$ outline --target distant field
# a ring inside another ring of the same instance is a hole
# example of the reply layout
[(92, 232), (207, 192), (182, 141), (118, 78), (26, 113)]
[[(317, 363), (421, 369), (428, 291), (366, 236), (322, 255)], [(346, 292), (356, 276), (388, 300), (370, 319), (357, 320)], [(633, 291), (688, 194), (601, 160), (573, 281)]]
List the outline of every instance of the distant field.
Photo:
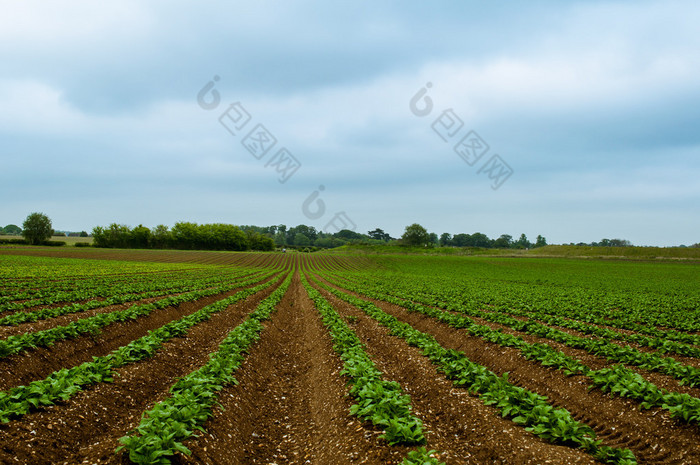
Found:
[(578, 257), (626, 258), (637, 259), (676, 258), (681, 259), (700, 259), (700, 248), (660, 247), (602, 247), (580, 246), (558, 245), (551, 245), (540, 248), (534, 249), (527, 252), (528, 255), (551, 256)]
[(527, 250), (511, 249), (500, 249), (469, 247), (440, 247), (430, 248), (376, 245), (349, 245), (327, 251), (334, 254), (368, 254), (427, 255), (488, 256), (504, 256), (525, 257), (529, 256), (542, 257), (589, 258), (661, 259), (685, 259), (700, 260), (700, 248), (658, 247), (596, 247), (586, 246), (552, 245)]

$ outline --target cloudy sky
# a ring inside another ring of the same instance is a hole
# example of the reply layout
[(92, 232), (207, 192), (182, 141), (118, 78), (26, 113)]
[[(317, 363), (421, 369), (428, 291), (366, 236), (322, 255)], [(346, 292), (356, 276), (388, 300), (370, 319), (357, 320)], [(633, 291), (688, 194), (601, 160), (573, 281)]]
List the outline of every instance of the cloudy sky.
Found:
[(434, 232), (527, 235), (532, 240), (541, 233), (553, 244), (623, 237), (638, 245), (674, 245), (700, 242), (700, 4), (692, 1), (482, 2), (296, 2), (251, 1), (241, 2), (127, 1), (113, 2), (71, 1), (3, 1), (0, 23), (0, 224), (20, 224), (32, 210), (49, 214), (56, 229), (81, 230), (113, 222), (151, 226), (186, 221), (243, 224), (306, 224), (330, 231), (341, 225), (363, 232), (379, 227), (398, 237), (406, 225), (417, 222)]

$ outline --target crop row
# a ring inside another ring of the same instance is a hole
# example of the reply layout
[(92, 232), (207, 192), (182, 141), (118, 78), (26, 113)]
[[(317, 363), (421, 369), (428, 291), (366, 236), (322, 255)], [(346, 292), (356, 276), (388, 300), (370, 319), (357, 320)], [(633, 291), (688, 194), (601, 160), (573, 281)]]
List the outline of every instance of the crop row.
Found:
[(26, 386), (20, 386), (0, 393), (0, 422), (4, 423), (28, 413), (31, 409), (54, 404), (59, 401), (67, 400), (86, 386), (103, 382), (112, 382), (115, 369), (154, 355), (164, 343), (175, 337), (183, 336), (192, 327), (211, 318), (213, 314), (272, 285), (274, 279), (257, 286), (240, 291), (230, 297), (220, 300), (186, 316), (151, 331), (146, 335), (101, 357), (94, 357), (92, 361), (70, 368), (64, 368), (53, 373), (43, 380), (34, 381)]
[(461, 352), (444, 348), (430, 335), (421, 332), (409, 325), (384, 312), (370, 302), (357, 298), (317, 281), (318, 285), (339, 298), (359, 308), (382, 325), (388, 328), (392, 334), (405, 340), (409, 344), (419, 348), (455, 385), (468, 388), (470, 392), (479, 393), (479, 398), (487, 405), (491, 405), (500, 410), (502, 415), (536, 435), (551, 442), (580, 448), (591, 454), (595, 458), (604, 462), (628, 465), (636, 463), (635, 455), (627, 449), (618, 449), (602, 445), (591, 428), (573, 419), (568, 411), (562, 408), (556, 408), (547, 402), (546, 397), (509, 383), (506, 376), (501, 377), (482, 366), (471, 361)]
[(577, 360), (545, 344), (529, 344), (520, 337), (492, 329), (487, 326), (477, 324), (465, 316), (411, 302), (405, 299), (370, 290), (365, 287), (358, 287), (345, 284), (343, 287), (370, 297), (404, 307), (409, 311), (419, 312), (456, 328), (464, 329), (472, 335), (502, 346), (517, 348), (526, 358), (536, 360), (545, 366), (550, 366), (564, 371), (567, 375), (579, 373), (587, 377), (592, 383), (592, 387), (598, 387), (611, 394), (636, 400), (646, 409), (656, 407), (668, 410), (672, 416), (689, 423), (700, 423), (700, 399), (692, 396), (661, 389), (638, 374), (620, 365), (595, 371)]
[(422, 422), (411, 413), (410, 397), (403, 393), (399, 383), (382, 379), (382, 372), (377, 369), (365, 351), (361, 342), (355, 333), (343, 320), (333, 308), (320, 294), (317, 290), (310, 286), (305, 276), (302, 273), (302, 282), (307, 292), (321, 315), (324, 325), (328, 328), (334, 343), (334, 348), (345, 365), (341, 373), (348, 376), (351, 387), (350, 393), (358, 402), (350, 409), (352, 413), (384, 430), (382, 437), (390, 444), (421, 444), (426, 441), (422, 431)]
[[(182, 293), (199, 290), (245, 276), (248, 272), (244, 271), (237, 274), (196, 279), (181, 280), (173, 282), (164, 282), (148, 283), (142, 286), (137, 293), (128, 293), (130, 289), (124, 289), (103, 300), (92, 300), (82, 303), (75, 303), (61, 307), (43, 308), (26, 312), (17, 312), (0, 318), (0, 325), (17, 325), (29, 322), (52, 318), (68, 314), (77, 313), (99, 308), (177, 293)], [(261, 272), (249, 274), (252, 277)]]
[(49, 346), (58, 341), (66, 339), (75, 338), (88, 333), (97, 333), (102, 328), (113, 323), (136, 319), (149, 314), (153, 311), (225, 292), (237, 287), (245, 287), (266, 278), (276, 272), (272, 271), (267, 274), (240, 282), (233, 282), (226, 285), (208, 289), (200, 290), (174, 296), (170, 296), (152, 303), (138, 305), (134, 305), (126, 309), (96, 315), (72, 322), (66, 325), (32, 333), (28, 333), (12, 336), (0, 341), (0, 357), (6, 357), (31, 348)]
[[(96, 298), (106, 298), (114, 296), (116, 294), (144, 292), (163, 289), (168, 287), (172, 281), (172, 277), (164, 276), (154, 277), (148, 280), (139, 280), (135, 281), (132, 276), (124, 282), (113, 282), (108, 284), (92, 287), (79, 285), (68, 292), (47, 290), (38, 298), (34, 298), (17, 302), (10, 302), (0, 305), (0, 311), (15, 311), (37, 306), (42, 305), (50, 305), (58, 303), (79, 301)], [(187, 276), (187, 280), (191, 280), (195, 277)], [(207, 275), (212, 276), (211, 272)], [(223, 273), (224, 276), (229, 273)]]
[[(660, 353), (674, 353), (690, 357), (700, 357), (700, 348), (692, 344), (700, 344), (700, 336), (686, 333), (680, 333), (676, 331), (664, 331), (637, 324), (634, 328), (639, 332), (653, 335), (647, 335), (636, 333), (629, 334), (603, 327), (610, 324), (609, 319), (595, 319), (595, 323), (590, 323), (554, 315), (541, 311), (534, 311), (518, 310), (501, 306), (492, 310), (494, 311), (524, 317), (540, 321), (552, 326), (557, 326), (578, 331), (584, 334), (594, 335), (606, 339), (624, 341), (655, 349)], [(443, 302), (439, 306), (443, 308), (451, 308)], [(691, 343), (677, 342), (682, 339)]]
[(93, 289), (113, 285), (127, 284), (134, 281), (134, 277), (138, 277), (138, 281), (144, 282), (150, 280), (165, 279), (181, 276), (204, 276), (212, 271), (210, 267), (203, 268), (189, 264), (169, 264), (95, 260), (2, 255), (0, 259), (0, 279), (2, 286), (0, 293), (0, 304), (15, 300), (50, 298), (57, 292), (67, 292), (77, 289)]
[(428, 260), (417, 258), (400, 259), (400, 268), (395, 262), (399, 259), (385, 258), (376, 260), (390, 270), (373, 270), (362, 275), (393, 285), (401, 286), (404, 275), (420, 276), (422, 288), (434, 295), (436, 290), (478, 308), (503, 307), (540, 311), (588, 322), (608, 321), (621, 328), (634, 330), (637, 325), (663, 331), (669, 328), (690, 332), (700, 330), (700, 292), (691, 284), (697, 281), (697, 275), (692, 266), (665, 263), (651, 267), (636, 263), (608, 263), (536, 259), (514, 265), (510, 259), (465, 259), (442, 257)]
[[(657, 349), (663, 353), (671, 352), (694, 357), (700, 356), (700, 348), (690, 345), (700, 345), (700, 335), (669, 329), (663, 329), (634, 321), (624, 316), (612, 318), (610, 313), (602, 313), (583, 310), (574, 311), (569, 306), (565, 311), (553, 305), (543, 306), (533, 304), (530, 299), (508, 300), (504, 301), (501, 294), (498, 301), (484, 304), (474, 300), (464, 299), (462, 293), (445, 284), (434, 291), (420, 292), (413, 292), (411, 296), (425, 303), (447, 308), (446, 302), (457, 301), (471, 309), (490, 307), (495, 311), (537, 319), (546, 323), (571, 329), (611, 339), (622, 340)], [(631, 334), (609, 330), (606, 326), (636, 332)], [(441, 297), (436, 299), (436, 291)]]
[(143, 273), (188, 271), (201, 269), (201, 266), (185, 263), (160, 263), (152, 261), (140, 261), (104, 260), (87, 258), (68, 258), (46, 257), (23, 255), (9, 255), (3, 254), (0, 258), (0, 278), (3, 282), (10, 284), (19, 280), (26, 280), (32, 283), (37, 282), (41, 284), (62, 281), (76, 281), (104, 277), (117, 277), (132, 274)]
[(290, 284), (292, 274), (288, 273), (283, 283), (271, 295), (261, 302), (246, 320), (229, 333), (219, 347), (218, 351), (211, 355), (209, 362), (202, 367), (177, 381), (170, 390), (170, 396), (157, 404), (150, 410), (145, 412), (138, 427), (120, 440), (123, 446), (116, 450), (125, 449), (133, 462), (140, 464), (170, 464), (169, 458), (178, 452), (186, 454), (191, 452), (181, 443), (192, 436), (212, 414), (212, 410), (217, 394), (224, 386), (237, 383), (233, 375), (243, 361), (246, 350), (259, 336), (264, 327), (261, 322), (267, 320), (283, 297)]
[[(78, 289), (82, 291), (98, 291), (104, 288), (121, 286), (135, 282), (133, 278), (143, 278), (143, 273), (131, 273), (126, 275), (106, 276), (99, 276), (88, 278), (79, 278), (58, 280), (54, 279), (43, 279), (32, 278), (31, 287), (27, 288), (28, 283), (20, 278), (8, 278), (3, 285), (3, 289), (0, 289), (0, 304), (16, 301), (51, 297), (60, 292), (70, 292)], [(181, 279), (186, 276), (192, 278), (204, 277), (211, 274), (210, 270), (194, 270), (188, 271), (165, 271), (148, 273), (148, 281), (161, 281), (177, 279)]]
[[(427, 297), (414, 292), (400, 291), (400, 298), (410, 301), (418, 301), (429, 305), (433, 304), (445, 308), (506, 326), (515, 330), (561, 343), (573, 348), (585, 350), (594, 355), (602, 356), (613, 361), (636, 366), (652, 371), (660, 372), (676, 378), (683, 385), (688, 385), (692, 387), (700, 385), (700, 369), (686, 365), (670, 357), (664, 357), (657, 353), (645, 353), (628, 346), (623, 346), (610, 342), (606, 336), (612, 336), (606, 332), (597, 333), (603, 338), (598, 339), (575, 336), (560, 330), (538, 323), (532, 319), (523, 321), (508, 315), (508, 309), (501, 313), (500, 308), (495, 308), (490, 311), (483, 311), (471, 305), (465, 305), (455, 299), (450, 299), (441, 294), (439, 298), (432, 296)], [(375, 288), (381, 288), (388, 295), (397, 296), (397, 292), (385, 284), (375, 284)], [(688, 346), (685, 354), (689, 354), (699, 350)], [(658, 345), (651, 341), (647, 341), (648, 345)], [(632, 339), (641, 340), (641, 336)], [(676, 346), (671, 343), (667, 347)]]

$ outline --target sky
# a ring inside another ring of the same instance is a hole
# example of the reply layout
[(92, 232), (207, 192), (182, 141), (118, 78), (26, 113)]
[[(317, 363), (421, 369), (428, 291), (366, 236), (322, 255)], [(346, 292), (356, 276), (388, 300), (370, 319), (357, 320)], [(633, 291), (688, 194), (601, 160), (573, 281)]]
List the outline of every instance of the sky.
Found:
[(47, 213), (57, 230), (81, 231), (112, 223), (153, 226), (184, 221), (246, 225), (306, 224), (331, 233), (344, 228), (364, 233), (378, 227), (398, 238), (408, 224), (419, 223), (431, 232), (527, 235), (532, 242), (540, 234), (550, 243), (589, 242), (607, 238), (624, 238), (636, 245), (667, 246), (700, 243), (700, 33), (700, 3), (691, 1), (375, 2), (249, 1), (245, 2), (125, 1), (0, 1), (0, 224), (21, 224), (31, 211)]

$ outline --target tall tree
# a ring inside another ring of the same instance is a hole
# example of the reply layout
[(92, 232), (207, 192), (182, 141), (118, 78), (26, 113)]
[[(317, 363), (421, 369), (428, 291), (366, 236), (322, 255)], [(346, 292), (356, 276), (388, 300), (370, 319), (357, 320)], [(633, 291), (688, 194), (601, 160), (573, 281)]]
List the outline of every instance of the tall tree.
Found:
[(468, 246), (488, 248), (493, 246), (491, 239), (485, 234), (478, 232), (476, 232), (470, 236)]
[(172, 236), (169, 230), (168, 226), (160, 224), (153, 228), (151, 232), (151, 243), (153, 248), (157, 248), (162, 249), (171, 246), (172, 240)]
[(301, 246), (306, 246), (310, 245), (311, 242), (308, 236), (300, 232), (295, 234), (294, 239), (294, 245)]
[(425, 228), (419, 224), (415, 223), (414, 224), (407, 226), (403, 235), (402, 236), (402, 241), (405, 245), (420, 246), (424, 246), (430, 244), (431, 239), (429, 234)]
[(440, 235), (439, 244), (440, 246), (445, 247), (451, 245), (452, 245), (452, 238), (451, 234), (445, 232)]
[(509, 248), (511, 247), (513, 243), (512, 236), (507, 234), (502, 234), (499, 238), (495, 240), (493, 246), (497, 248)]
[(380, 240), (386, 242), (390, 241), (392, 239), (390, 235), (379, 228), (374, 229), (376, 230), (368, 231), (368, 233), (367, 233), (369, 237), (376, 240)]
[(429, 241), (430, 245), (434, 246), (438, 246), (439, 244), (439, 238), (437, 234), (433, 232), (429, 233)]
[(458, 233), (453, 236), (450, 244), (459, 247), (463, 247), (470, 246), (471, 244), (471, 237), (469, 234), (463, 233)]
[(546, 238), (541, 235), (538, 235), (536, 239), (536, 242), (534, 247), (539, 247), (546, 246), (547, 244)]
[(18, 226), (13, 224), (8, 224), (10, 225), (5, 226), (4, 231), (5, 234), (12, 235), (19, 235), (22, 233), (22, 229)]
[(34, 245), (37, 245), (51, 237), (53, 233), (52, 224), (51, 220), (44, 213), (33, 212), (25, 220), (22, 227), (23, 229), (22, 234), (27, 241)]
[(525, 234), (523, 233), (515, 244), (517, 248), (528, 249), (532, 246), (532, 245)]

